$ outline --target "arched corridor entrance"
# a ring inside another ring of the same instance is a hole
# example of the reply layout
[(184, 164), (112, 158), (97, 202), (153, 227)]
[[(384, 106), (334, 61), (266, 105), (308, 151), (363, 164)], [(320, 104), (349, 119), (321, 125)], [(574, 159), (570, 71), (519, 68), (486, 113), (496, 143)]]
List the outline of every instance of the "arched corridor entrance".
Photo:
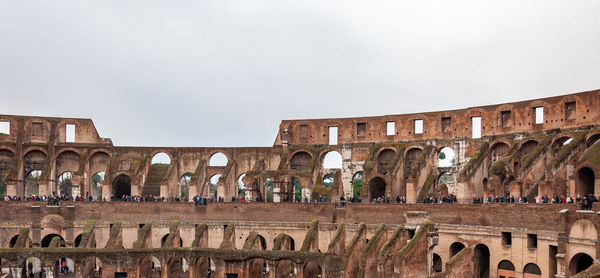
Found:
[(379, 197), (384, 198), (386, 187), (386, 183), (384, 179), (380, 177), (376, 177), (372, 179), (371, 179), (368, 185), (370, 201), (374, 199), (381, 198)]
[(131, 195), (131, 181), (130, 177), (124, 174), (121, 174), (116, 177), (113, 181), (112, 186), (112, 194), (115, 200), (119, 200), (123, 198), (123, 196), (127, 196)]

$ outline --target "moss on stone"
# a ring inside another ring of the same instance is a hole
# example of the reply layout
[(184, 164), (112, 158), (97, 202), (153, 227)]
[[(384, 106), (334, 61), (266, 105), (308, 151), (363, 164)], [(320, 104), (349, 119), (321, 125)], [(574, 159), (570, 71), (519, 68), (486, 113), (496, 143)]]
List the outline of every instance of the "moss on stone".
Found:
[(307, 232), (301, 248), (300, 251), (306, 251), (304, 252), (310, 251), (310, 248), (315, 240), (316, 240), (318, 230), (319, 220), (313, 220)]
[(581, 164), (588, 164), (593, 166), (597, 168), (595, 169), (600, 169), (600, 144), (600, 140), (599, 140), (590, 147), (585, 150), (585, 151), (578, 161)]
[(230, 222), (227, 226), (224, 231), (223, 241), (221, 243), (219, 248), (224, 249), (231, 249), (234, 244), (234, 240), (235, 226), (233, 222)]
[(404, 226), (400, 223), (395, 229), (390, 237), (384, 244), (382, 247), (378, 257), (378, 263), (382, 264), (383, 263), (388, 259), (392, 257), (392, 248), (394, 247), (401, 235), (404, 230)]
[(437, 169), (432, 169), (428, 175), (424, 184), (420, 191), (416, 201), (421, 203), (423, 199), (424, 199), (431, 188), (433, 186), (435, 178), (437, 174)]
[(410, 175), (410, 177), (415, 178), (419, 177), (420, 171), (425, 165), (427, 158), (430, 154), (433, 149), (432, 145), (427, 145), (423, 150), (417, 159), (413, 164), (411, 168)]
[(351, 254), (358, 244), (361, 237), (362, 236), (363, 236), (366, 230), (366, 226), (365, 222), (361, 222), (359, 225), (357, 230), (349, 244), (345, 254), (346, 259)]
[(521, 168), (524, 169), (529, 168), (535, 160), (537, 158), (543, 153), (551, 142), (551, 138), (547, 136), (548, 137), (543, 137), (534, 150), (527, 154), (522, 158), (521, 164)]
[(417, 241), (421, 239), (425, 236), (427, 236), (427, 232), (436, 224), (430, 220), (428, 219), (421, 223), (420, 228), (415, 234), (412, 239), (408, 241), (406, 245), (398, 252), (397, 257), (398, 260), (401, 260), (407, 257), (414, 247)]
[(29, 233), (30, 231), (28, 227), (21, 227), (16, 241), (14, 246), (12, 247), (17, 248), (25, 248), (28, 241), (30, 242), (30, 247), (32, 243), (30, 238), (29, 237)]
[(88, 220), (85, 227), (81, 237), (81, 239), (79, 243), (79, 248), (86, 248), (87, 246), (87, 244), (91, 236), (95, 226), (96, 222), (95, 220)]
[(137, 240), (133, 243), (133, 248), (144, 248), (148, 237), (150, 236), (150, 232), (152, 227), (152, 223), (147, 223), (142, 226), (142, 227), (138, 229), (138, 236)]
[[(256, 231), (251, 231), (246, 240), (243, 247), (243, 251), (244, 250), (256, 249), (254, 247), (257, 239), (258, 240), (259, 239), (258, 234)], [(282, 235), (281, 233), (280, 235)]]
[(203, 247), (199, 245), (202, 243), (203, 236), (204, 237), (208, 231), (208, 225), (205, 223), (200, 223), (202, 224), (197, 224), (195, 227), (195, 236), (194, 240), (192, 244), (192, 247)]
[(335, 232), (329, 243), (327, 252), (331, 254), (334, 250), (336, 245), (340, 243), (339, 242), (341, 238), (344, 231), (344, 223), (340, 223), (337, 227)]
[(551, 161), (548, 166), (549, 170), (555, 168), (566, 159), (567, 159), (569, 155), (583, 143), (585, 142), (588, 131), (584, 131), (582, 132), (578, 132), (574, 134), (573, 139), (569, 144), (562, 146), (555, 156)]
[(465, 181), (471, 179), (472, 175), (476, 172), (475, 171), (483, 161), (488, 151), (489, 147), (489, 143), (487, 142), (483, 142), (478, 149), (467, 163), (461, 172), (459, 176), (459, 179)]

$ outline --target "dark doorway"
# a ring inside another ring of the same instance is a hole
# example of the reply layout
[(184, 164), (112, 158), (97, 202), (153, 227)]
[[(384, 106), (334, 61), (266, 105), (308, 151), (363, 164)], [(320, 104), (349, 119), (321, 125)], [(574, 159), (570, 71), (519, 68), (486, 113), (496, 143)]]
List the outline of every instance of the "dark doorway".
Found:
[(129, 176), (122, 174), (113, 179), (112, 188), (113, 196), (115, 200), (119, 200), (123, 198), (123, 196), (127, 195), (127, 196), (131, 195), (131, 180)]
[(475, 247), (474, 252), (475, 252), (474, 256), (475, 260), (475, 277), (482, 278), (489, 278), (489, 273), (490, 253), (489, 249), (485, 244), (480, 244)]
[(587, 194), (594, 194), (594, 182), (595, 178), (593, 170), (587, 167), (585, 167), (580, 169), (577, 173), (576, 194), (583, 196)]
[(368, 185), (369, 187), (369, 191), (371, 200), (375, 199), (379, 197), (383, 198), (385, 194), (386, 187), (386, 183), (384, 179), (380, 177), (376, 177), (372, 179), (371, 180)]

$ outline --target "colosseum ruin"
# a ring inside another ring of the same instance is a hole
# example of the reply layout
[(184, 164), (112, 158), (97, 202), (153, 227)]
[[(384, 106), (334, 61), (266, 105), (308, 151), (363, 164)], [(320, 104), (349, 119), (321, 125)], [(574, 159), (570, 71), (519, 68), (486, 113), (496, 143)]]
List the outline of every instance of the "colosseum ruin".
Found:
[[(91, 119), (0, 115), (0, 277), (301, 277), (600, 277), (600, 236), (600, 205), (595, 201), (600, 191), (600, 89), (540, 99), (446, 111), (355, 118), (283, 120), (271, 147), (153, 147), (115, 146), (110, 139), (101, 137)], [(165, 158), (157, 164), (155, 157)]]

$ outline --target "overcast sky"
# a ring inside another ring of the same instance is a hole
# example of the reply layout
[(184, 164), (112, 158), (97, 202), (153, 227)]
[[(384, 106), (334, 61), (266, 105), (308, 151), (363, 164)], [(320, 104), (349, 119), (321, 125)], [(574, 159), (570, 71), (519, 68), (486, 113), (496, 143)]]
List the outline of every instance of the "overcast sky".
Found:
[(559, 1), (405, 0), (383, 1), (278, 0), (210, 1), (48, 1), (0, 0), (0, 114), (14, 114), (92, 118), (101, 137), (112, 138), (115, 145), (174, 146), (269, 146), (273, 144), (280, 121), (286, 119), (366, 116), (454, 109), (552, 96), (600, 88), (600, 0)]

